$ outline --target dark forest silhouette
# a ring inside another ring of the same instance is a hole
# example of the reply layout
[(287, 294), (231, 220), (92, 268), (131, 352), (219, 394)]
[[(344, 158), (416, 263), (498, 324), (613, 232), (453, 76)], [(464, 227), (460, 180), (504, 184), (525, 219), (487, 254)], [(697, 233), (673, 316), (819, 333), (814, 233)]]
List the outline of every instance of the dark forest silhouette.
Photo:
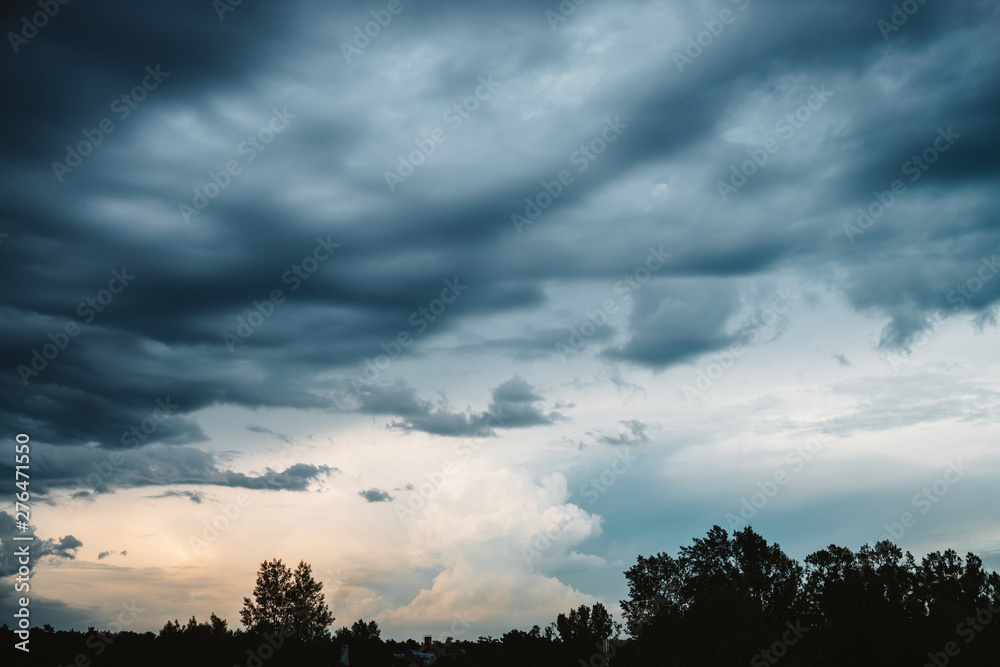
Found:
[[(159, 633), (54, 631), (51, 627), (33, 630), (29, 664), (52, 666), (226, 666), (265, 667), (338, 665), (343, 647), (349, 646), (350, 665), (384, 667), (420, 664), (495, 666), (505, 665), (599, 667), (607, 657), (614, 666), (658, 665), (694, 667), (783, 665), (787, 667), (810, 666), (911, 667), (957, 665), (1000, 665), (1000, 575), (984, 570), (981, 559), (970, 552), (963, 560), (954, 550), (930, 553), (919, 562), (886, 540), (854, 551), (833, 545), (807, 556), (801, 565), (749, 528), (731, 534), (717, 526), (673, 556), (662, 553), (642, 558), (625, 573), (630, 595), (621, 602), (628, 638), (600, 602), (561, 613), (548, 627), (509, 631), (500, 638), (437, 638), (429, 642), (382, 640), (377, 622), (360, 620), (329, 633), (334, 620), (308, 564), (300, 562), (294, 572), (277, 559), (261, 564), (252, 598), (245, 598), (240, 618), (247, 630), (233, 630), (213, 612), (208, 621), (167, 622)], [(15, 636), (6, 624), (0, 630), (7, 652), (24, 665), (25, 654), (14, 650)]]

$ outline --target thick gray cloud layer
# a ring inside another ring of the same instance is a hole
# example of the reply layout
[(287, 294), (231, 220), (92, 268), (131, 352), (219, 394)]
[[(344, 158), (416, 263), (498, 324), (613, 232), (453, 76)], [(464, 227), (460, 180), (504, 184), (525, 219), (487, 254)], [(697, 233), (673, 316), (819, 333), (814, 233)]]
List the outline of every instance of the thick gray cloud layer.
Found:
[[(151, 464), (173, 483), (299, 489), (328, 470), (302, 465), (254, 478), (222, 470), (194, 446), (207, 438), (191, 414), (213, 405), (341, 410), (343, 387), (383, 354), (419, 357), (450, 337), (459, 357), (553, 358), (566, 330), (585, 315), (561, 315), (555, 289), (617, 284), (625, 274), (637, 278), (647, 246), (667, 246), (673, 256), (638, 289), (615, 291), (619, 307), (628, 307), (627, 328), (599, 327), (585, 347), (609, 360), (659, 371), (746, 340), (737, 327), (747, 302), (741, 286), (778, 272), (828, 284), (858, 310), (885, 318), (878, 346), (904, 350), (935, 318), (971, 314), (978, 326), (992, 325), (1000, 280), (991, 280), (1000, 243), (996, 110), (1000, 97), (996, 7), (992, 2), (925, 3), (896, 30), (885, 30), (893, 7), (869, 3), (722, 2), (697, 8), (663, 3), (589, 4), (553, 27), (538, 3), (413, 3), (348, 63), (340, 43), (369, 18), (367, 3), (244, 3), (220, 19), (210, 2), (68, 4), (25, 44), (9, 44), (2, 83), (12, 94), (2, 113), (0, 285), (0, 437), (27, 430), (38, 441), (69, 448), (142, 445), (118, 473), (121, 485), (155, 484)], [(431, 403), (391, 375), (355, 389), (355, 410), (392, 417), (392, 428), (458, 437), (546, 425), (560, 418), (523, 379), (497, 386), (486, 412)], [(439, 127), (448, 135), (426, 162), (391, 191), (384, 177)], [(563, 170), (574, 178), (520, 234), (510, 219)], [(105, 117), (115, 126), (72, 171), (57, 173), (70, 148), (87, 143)], [(213, 177), (225, 187), (186, 225), (178, 205), (192, 205)], [(502, 314), (516, 324), (510, 331), (481, 334), (474, 323)], [(90, 471), (89, 453), (52, 478), (52, 487)], [(623, 21), (599, 37), (581, 29), (598, 13)], [(732, 174), (768, 145), (778, 147), (742, 182)], [(3, 33), (20, 33), (27, 3), (4, 14)], [(725, 9), (735, 18), (716, 36), (699, 36)], [(250, 135), (274, 139), (246, 162)], [(644, 12), (655, 29), (644, 32), (631, 17)], [(231, 159), (240, 163), (240, 175), (219, 176)], [(643, 430), (616, 436), (641, 442)], [(718, 182), (733, 186), (723, 202)]]
[[(814, 415), (830, 415), (829, 467), (813, 464), (795, 481), (814, 496), (784, 495), (753, 519), (803, 544), (820, 539), (860, 544), (867, 516), (874, 531), (938, 472), (914, 461), (923, 448), (951, 449), (953, 430), (997, 422), (995, 388), (944, 366), (897, 377), (868, 377), (870, 344), (895, 365), (944, 327), (992, 330), (1000, 297), (1000, 137), (995, 128), (1000, 92), (1000, 14), (991, 0), (904, 4), (916, 11), (900, 14), (893, 2), (754, 0), (585, 2), (563, 18), (557, 2), (411, 1), (370, 39), (355, 38), (384, 2), (246, 0), (223, 15), (208, 0), (68, 2), (35, 33), (24, 27), (38, 3), (21, 2), (0, 12), (5, 103), (0, 111), (0, 440), (31, 433), (34, 501), (83, 501), (125, 490), (189, 512), (229, 488), (310, 492), (351, 465), (350, 512), (393, 513), (426, 484), (418, 472), (379, 477), (386, 445), (480, 453), (468, 462), (541, 476), (551, 502), (563, 471), (569, 502), (587, 503), (607, 532), (595, 545), (609, 564), (699, 533), (756, 488), (744, 480), (777, 448), (815, 433)], [(793, 371), (816, 381), (800, 349), (758, 371), (752, 386), (707, 423), (662, 389), (685, 372), (700, 392), (717, 356), (780, 337), (792, 318), (825, 310), (872, 323), (866, 332), (850, 328), (810, 359), (849, 376), (826, 385), (831, 403), (790, 406), (788, 395), (812, 396), (812, 387), (772, 382)], [(924, 522), (988, 539), (989, 479), (969, 480)], [(592, 593), (605, 576), (607, 600), (620, 599), (621, 568), (584, 570), (580, 560), (549, 558), (565, 582)], [(239, 470), (262, 440), (294, 453), (300, 422), (316, 418), (326, 436), (279, 464)], [(32, 606), (40, 621), (86, 628), (97, 612), (40, 598)], [(89, 556), (79, 539), (62, 528), (35, 551), (55, 563)], [(446, 553), (440, 544), (478, 522), (425, 506), (443, 531), (412, 530)], [(454, 574), (438, 561), (428, 574), (416, 560), (405, 563), (414, 601)], [(126, 545), (114, 538), (93, 549), (102, 567), (113, 567)], [(502, 472), (505, 493), (538, 496)], [(490, 438), (482, 448), (452, 449), (456, 438)], [(508, 544), (514, 522), (504, 523), (488, 550)], [(13, 517), (0, 512), (0, 538), (14, 534)], [(624, 466), (629, 476), (604, 492), (603, 481)], [(536, 587), (501, 579), (503, 592)], [(453, 590), (480, 594), (458, 577)]]
[[(18, 575), (20, 566), (27, 567), (29, 572), (33, 571), (41, 560), (72, 560), (83, 545), (82, 541), (70, 534), (57, 539), (37, 539), (33, 530), (20, 530), (15, 516), (0, 510), (0, 582), (4, 584), (3, 591), (0, 595), (0, 602), (5, 602), (8, 597), (14, 597), (13, 586), (14, 578)], [(28, 536), (36, 537), (31, 541), (13, 541), (15, 536), (23, 537)], [(26, 546), (29, 557), (19, 555)]]
[[(149, 486), (191, 485), (202, 486), (207, 485), (264, 490), (305, 491), (313, 484), (336, 474), (339, 470), (330, 466), (295, 463), (282, 470), (267, 469), (257, 474), (248, 474), (228, 469), (211, 453), (189, 446), (178, 447), (159, 444), (122, 452), (93, 447), (71, 448), (36, 445), (32, 453), (34, 464), (46, 472), (31, 481), (33, 493), (48, 493), (58, 490), (75, 490), (74, 498), (87, 501), (97, 494), (113, 492), (114, 488), (128, 488)], [(163, 496), (184, 496), (199, 504), (203, 496), (202, 492), (167, 490)], [(13, 466), (0, 466), (0, 471), (13, 477)]]
[(455, 411), (442, 399), (436, 403), (418, 398), (416, 389), (399, 380), (390, 385), (380, 384), (363, 388), (359, 392), (360, 412), (378, 415), (391, 415), (400, 417), (389, 424), (389, 428), (407, 432), (419, 431), (435, 435), (462, 437), (491, 437), (498, 428), (513, 429), (552, 424), (563, 416), (554, 410), (546, 413), (537, 404), (544, 400), (523, 378), (515, 377), (492, 389), (492, 400), (485, 411)]
[(386, 491), (374, 488), (358, 491), (360, 496), (370, 503), (387, 502), (392, 501), (393, 497)]

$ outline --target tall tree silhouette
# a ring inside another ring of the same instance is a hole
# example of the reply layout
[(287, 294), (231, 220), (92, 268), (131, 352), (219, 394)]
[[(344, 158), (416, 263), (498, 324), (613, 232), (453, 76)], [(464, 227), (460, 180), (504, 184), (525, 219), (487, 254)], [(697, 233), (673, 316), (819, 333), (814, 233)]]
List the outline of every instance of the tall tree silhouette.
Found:
[(777, 544), (769, 544), (749, 527), (730, 536), (720, 526), (714, 526), (704, 538), (694, 539), (693, 545), (681, 548), (678, 559), (662, 553), (648, 558), (639, 557), (637, 564), (625, 573), (630, 588), (630, 599), (621, 602), (630, 633), (639, 640), (640, 647), (648, 659), (670, 663), (668, 658), (692, 665), (746, 665), (755, 653), (782, 633), (785, 623), (796, 618), (803, 567), (783, 553)]
[(378, 667), (388, 662), (384, 649), (384, 643), (380, 637), (381, 631), (376, 621), (372, 620), (368, 622), (360, 619), (353, 623), (350, 628), (342, 627), (336, 631), (335, 638), (341, 646), (345, 645), (349, 646), (349, 659), (352, 664), (365, 665), (372, 667)]
[[(673, 556), (661, 553), (639, 559), (625, 574), (630, 594), (621, 604), (631, 638), (617, 638), (619, 627), (602, 604), (584, 605), (559, 615), (549, 627), (509, 631), (499, 640), (489, 637), (452, 641), (434, 659), (435, 664), (464, 667), (599, 665), (606, 659), (600, 639), (611, 633), (607, 654), (616, 667), (666, 666), (671, 667), (915, 667), (980, 667), (1000, 664), (1000, 574), (985, 567), (982, 558), (970, 553), (964, 559), (953, 550), (930, 553), (919, 562), (888, 540), (853, 550), (833, 545), (805, 557), (805, 569), (749, 528), (730, 534), (716, 526)], [(99, 659), (101, 667), (169, 667), (181, 663), (215, 665), (239, 664), (272, 667), (328, 667), (348, 643), (352, 664), (376, 667), (410, 664), (393, 656), (420, 648), (416, 641), (382, 640), (377, 622), (360, 620), (330, 638), (327, 628), (333, 619), (309, 565), (303, 562), (293, 571), (277, 559), (261, 563), (253, 600), (245, 598), (241, 617), (249, 632), (230, 631), (227, 622), (213, 613), (207, 622), (169, 620), (159, 633), (57, 631), (48, 625), (32, 648), (33, 664), (79, 664), (81, 655)], [(0, 624), (0, 665), (20, 659), (13, 628)]]
[(913, 557), (888, 541), (880, 541), (873, 547), (865, 545), (856, 553), (846, 548), (831, 546), (806, 557), (807, 570), (803, 598), (808, 623), (812, 630), (806, 642), (816, 654), (825, 658), (820, 664), (892, 665), (901, 660), (919, 663), (921, 653), (918, 649), (923, 610), (914, 593), (917, 570)]
[(322, 590), (322, 584), (313, 578), (311, 566), (302, 560), (293, 573), (279, 558), (261, 564), (253, 594), (255, 600), (245, 597), (243, 608), (240, 613), (241, 620), (249, 632), (272, 635), (276, 632), (294, 636), (303, 641), (329, 638), (328, 628), (335, 620), (326, 603)]
[(591, 607), (581, 605), (575, 609), (571, 609), (568, 615), (562, 613), (558, 614), (555, 624), (555, 629), (561, 642), (567, 647), (572, 655), (582, 655), (592, 653), (600, 647), (605, 637), (612, 639), (616, 638), (621, 629), (620, 624), (614, 622), (608, 611), (602, 603), (598, 602)]

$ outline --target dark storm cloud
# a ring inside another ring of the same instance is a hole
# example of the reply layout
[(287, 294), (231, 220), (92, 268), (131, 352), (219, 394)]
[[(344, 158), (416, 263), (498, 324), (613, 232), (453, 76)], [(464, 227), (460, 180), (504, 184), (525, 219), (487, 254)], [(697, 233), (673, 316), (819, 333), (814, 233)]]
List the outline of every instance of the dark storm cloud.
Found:
[(370, 503), (385, 502), (393, 501), (393, 497), (386, 491), (378, 489), (374, 487), (366, 490), (359, 491), (358, 494)]
[(55, 558), (75, 559), (76, 551), (84, 544), (72, 535), (68, 535), (58, 540), (46, 540), (42, 543), (40, 551), (42, 557), (49, 556)]
[[(85, 607), (71, 605), (58, 600), (48, 599), (40, 596), (36, 596), (31, 599), (31, 610), (33, 627), (41, 627), (47, 624), (59, 629), (72, 629), (83, 631), (94, 626), (95, 618), (99, 617), (101, 610), (97, 607)], [(8, 616), (12, 616), (18, 608), (17, 603), (18, 596), (11, 585), (9, 594), (6, 589), (0, 593), (0, 612)]]
[[(21, 531), (17, 526), (15, 516), (4, 511), (0, 511), (0, 576), (11, 576), (16, 573), (20, 564), (19, 557), (15, 555), (27, 542), (15, 541), (14, 537), (32, 535), (32, 532)], [(42, 540), (36, 539), (30, 543), (29, 549), (31, 556), (27, 565), (31, 570), (37, 565), (38, 561), (44, 558), (73, 560), (83, 543), (72, 535), (67, 535), (57, 539), (50, 538)]]
[[(25, 594), (14, 589), (19, 567), (26, 566), (31, 570), (33, 578), (37, 576), (36, 570), (39, 563), (45, 558), (48, 562), (74, 560), (83, 543), (71, 534), (58, 538), (36, 539), (32, 542), (14, 541), (15, 536), (31, 535), (17, 529), (14, 516), (0, 509), (0, 612), (10, 618), (19, 606), (17, 600)], [(95, 609), (76, 608), (57, 600), (47, 599), (33, 593), (37, 588), (37, 581), (32, 580), (30, 584), (32, 588), (31, 604), (32, 624), (36, 628), (46, 623), (62, 628), (78, 627), (82, 628), (93, 624)], [(29, 544), (30, 558), (26, 565), (21, 563), (17, 550), (25, 544)]]
[(492, 390), (492, 395), (495, 402), (508, 404), (519, 403), (531, 403), (542, 400), (542, 397), (536, 393), (529, 383), (527, 383), (523, 378), (515, 377)]
[(625, 430), (614, 436), (601, 435), (597, 440), (603, 444), (614, 445), (633, 445), (645, 443), (649, 441), (649, 437), (646, 431), (653, 427), (653, 425), (634, 419), (632, 420), (624, 420), (620, 422), (625, 428)]
[(533, 387), (522, 378), (514, 377), (495, 388), (491, 391), (493, 400), (488, 407), (486, 414), (495, 417), (498, 426), (506, 429), (519, 428), (550, 424), (564, 417), (559, 412), (551, 411), (547, 413), (535, 404), (544, 401), (543, 397), (536, 393)]
[[(24, 592), (16, 592), (14, 586), (19, 567), (26, 566), (33, 572), (42, 558), (52, 561), (65, 560), (74, 560), (83, 543), (71, 534), (58, 538), (36, 539), (32, 542), (14, 541), (14, 536), (23, 536), (32, 534), (17, 529), (15, 516), (0, 510), (0, 611), (10, 618), (18, 606), (16, 601)], [(69, 627), (74, 624), (81, 626), (89, 618), (93, 618), (92, 611), (78, 610), (62, 602), (31, 596), (31, 609), (33, 624), (37, 627), (43, 623), (58, 624), (62, 627)], [(26, 544), (30, 545), (30, 558), (26, 564), (21, 563), (17, 551)]]
[[(539, 329), (534, 327), (526, 326), (521, 335), (485, 340), (480, 342), (463, 344), (449, 349), (449, 351), (467, 354), (497, 353), (508, 354), (517, 359), (531, 360), (551, 356), (559, 344), (566, 345), (570, 332), (568, 327)], [(609, 325), (600, 328), (584, 342), (584, 346), (606, 343), (612, 340), (617, 332), (615, 328)]]
[(544, 412), (537, 404), (545, 400), (523, 379), (515, 376), (492, 390), (492, 400), (485, 411), (477, 412), (470, 409), (465, 411), (453, 410), (445, 399), (439, 399), (436, 403), (418, 397), (416, 389), (400, 379), (391, 384), (375, 384), (362, 388), (358, 394), (359, 412), (376, 415), (388, 415), (400, 418), (390, 422), (388, 428), (407, 432), (416, 431), (451, 437), (486, 437), (494, 435), (496, 428), (511, 429), (551, 424), (562, 417), (557, 411)]
[[(157, 487), (173, 485), (197, 485), (233, 487), (273, 491), (305, 491), (314, 483), (338, 473), (338, 469), (330, 466), (295, 463), (280, 471), (269, 468), (257, 474), (248, 474), (227, 469), (212, 453), (185, 446), (155, 445), (123, 451), (89, 447), (65, 448), (37, 445), (32, 450), (33, 460), (46, 469), (45, 476), (32, 481), (36, 493), (49, 494), (58, 490), (72, 490), (71, 502), (90, 501), (98, 494), (113, 493), (116, 488)], [(186, 497), (199, 504), (205, 494), (198, 491), (168, 490), (156, 497)], [(12, 468), (0, 465), (0, 471), (13, 473)]]
[(622, 348), (610, 348), (604, 353), (610, 357), (656, 368), (661, 368), (692, 359), (702, 354), (724, 348), (739, 340), (738, 336), (726, 332), (727, 321), (737, 312), (739, 302), (735, 290), (728, 285), (701, 281), (688, 281), (673, 288), (647, 288), (637, 293), (630, 317), (632, 336)]
[[(888, 320), (878, 345), (905, 350), (934, 318), (972, 314), (978, 327), (992, 325), (1000, 281), (976, 278), (999, 247), (995, 110), (1000, 97), (1000, 63), (987, 38), (998, 19), (985, 2), (927, 3), (885, 40), (876, 23), (893, 9), (878, 3), (717, 2), (715, 6), (664, 6), (657, 10), (678, 38), (650, 62), (660, 37), (645, 44), (612, 30), (602, 77), (577, 105), (549, 95), (550, 82), (579, 75), (580, 45), (572, 21), (616, 8), (587, 4), (570, 23), (553, 31), (537, 3), (414, 3), (350, 65), (337, 46), (367, 14), (368, 5), (299, 2), (276, 6), (246, 1), (220, 21), (210, 2), (69, 4), (17, 53), (9, 49), (2, 81), (13, 94), (0, 123), (4, 185), (0, 212), (0, 282), (11, 287), (0, 298), (0, 437), (28, 431), (36, 441), (79, 446), (171, 445), (187, 456), (206, 436), (190, 414), (218, 405), (330, 409), (339, 386), (330, 373), (352, 376), (404, 332), (415, 341), (405, 353), (417, 359), (482, 316), (550, 313), (552, 285), (614, 284), (650, 244), (666, 243), (676, 254), (633, 299), (625, 330), (601, 326), (582, 352), (659, 371), (740, 341), (727, 327), (744, 305), (734, 282), (783, 271), (826, 281), (856, 309)], [(395, 417), (392, 428), (466, 436), (551, 423), (558, 416), (502, 390), (484, 413), (432, 404), (398, 383), (362, 390), (358, 410)], [(502, 85), (466, 125), (451, 132), (440, 164), (424, 166), (393, 194), (382, 174), (456, 101), (473, 94), (479, 76), (492, 73)], [(745, 157), (754, 140), (728, 138), (765, 132), (823, 85), (834, 95), (725, 203), (714, 185)], [(702, 199), (648, 214), (594, 208), (592, 197), (627, 186), (642, 171), (664, 164), (684, 173), (683, 194)], [(552, 357), (568, 333), (554, 317), (515, 324), (514, 334), (464, 337), (451, 348), (472, 356)], [(512, 228), (509, 216), (571, 162), (570, 156), (617, 116), (626, 128), (521, 235)], [(237, 146), (287, 106), (289, 125), (187, 226), (176, 209), (230, 159), (241, 159)], [(206, 455), (186, 473), (158, 449), (168, 480), (300, 488), (302, 476), (231, 477)], [(722, 7), (739, 17), (681, 72), (672, 56)], [(60, 183), (51, 168), (106, 116), (116, 128)], [(447, 44), (422, 81), (389, 81), (382, 76), (428, 43)], [(895, 179), (903, 179), (908, 190), (858, 237), (843, 232)], [(287, 298), (231, 353), (223, 342), (276, 288)], [(903, 170), (948, 126), (962, 136), (914, 181)], [(168, 73), (124, 119), (111, 108), (158, 65)], [(312, 255), (322, 239), (340, 246), (293, 290), (286, 273)], [(446, 279), (469, 286), (438, 317), (414, 324), (442, 293)], [(141, 465), (122, 472), (122, 485), (157, 483)], [(18, 29), (21, 9), (4, 14), (3, 33)], [(115, 272), (135, 276), (113, 295)], [(482, 48), (498, 29), (515, 38)], [(171, 400), (178, 408), (156, 414), (157, 400)], [(489, 421), (489, 410), (503, 412), (503, 424)], [(592, 213), (602, 227), (581, 226)], [(471, 168), (459, 160), (483, 154)]]
[(67, 143), (80, 139), (81, 123), (88, 119), (95, 126), (102, 117), (114, 115), (109, 109), (111, 102), (142, 82), (145, 67), (160, 64), (170, 73), (169, 83), (155, 93), (177, 103), (210, 87), (218, 89), (246, 83), (245, 74), (266, 59), (285, 28), (290, 13), (266, 3), (248, 3), (222, 23), (211, 4), (195, 0), (140, 5), (114, 0), (96, 5), (61, 3), (57, 14), (14, 54), (8, 33), (22, 33), (22, 16), (38, 12), (37, 3), (24, 2), (5, 11), (0, 29), (5, 37), (5, 84), (32, 94), (11, 96), (5, 108), (6, 121), (0, 129), (0, 142), (18, 158), (35, 162), (47, 169)]

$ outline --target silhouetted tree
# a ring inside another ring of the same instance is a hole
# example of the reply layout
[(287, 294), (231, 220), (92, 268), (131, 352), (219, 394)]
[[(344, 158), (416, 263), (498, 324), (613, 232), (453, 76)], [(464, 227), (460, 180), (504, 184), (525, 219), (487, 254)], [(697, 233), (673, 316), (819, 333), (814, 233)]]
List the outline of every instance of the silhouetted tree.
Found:
[(328, 628), (335, 620), (326, 603), (322, 590), (322, 584), (313, 578), (310, 565), (301, 560), (294, 573), (278, 558), (261, 564), (253, 594), (255, 600), (245, 597), (243, 608), (240, 613), (242, 622), (250, 632), (261, 634), (272, 634), (279, 631), (305, 641), (329, 638)]
[(602, 603), (598, 602), (591, 607), (584, 605), (570, 611), (568, 615), (560, 612), (555, 623), (555, 629), (560, 640), (565, 642), (591, 644), (602, 641), (604, 637), (614, 637), (620, 632), (621, 626), (613, 621), (609, 613)]
[(919, 661), (920, 627), (924, 612), (914, 593), (917, 568), (911, 553), (904, 554), (898, 547), (887, 541), (880, 541), (873, 547), (865, 545), (857, 553), (834, 545), (806, 557), (806, 577), (802, 597), (810, 632), (805, 643), (817, 656), (822, 656), (823, 664), (840, 664), (845, 661), (860, 665), (890, 665), (897, 661)]
[(353, 623), (350, 628), (344, 627), (337, 630), (335, 638), (339, 645), (349, 645), (349, 658), (352, 664), (366, 665), (373, 666), (383, 664), (387, 661), (383, 649), (383, 642), (380, 636), (381, 632), (376, 621), (372, 620), (368, 622), (360, 619)]
[[(602, 637), (610, 634), (609, 651), (614, 667), (681, 666), (798, 667), (910, 667), (929, 664), (941, 667), (980, 667), (1000, 664), (1000, 574), (986, 570), (980, 557), (970, 553), (964, 559), (952, 550), (927, 554), (920, 563), (887, 540), (854, 551), (834, 545), (806, 556), (804, 568), (749, 528), (729, 534), (717, 526), (675, 555), (641, 556), (626, 573), (630, 597), (621, 604), (631, 638), (617, 638), (620, 629), (602, 604), (584, 605), (561, 614), (548, 627), (508, 631), (499, 640), (489, 637), (435, 645), (434, 664), (444, 667), (549, 667), (602, 664)], [(307, 563), (291, 571), (279, 560), (262, 563), (252, 601), (246, 597), (241, 615), (250, 632), (231, 631), (226, 621), (213, 613), (206, 622), (169, 620), (158, 634), (123, 631), (38, 629), (31, 646), (32, 665), (92, 664), (107, 667), (198, 665), (263, 665), (267, 667), (327, 667), (339, 657), (338, 643), (349, 643), (351, 664), (367, 667), (412, 667), (412, 658), (392, 656), (421, 648), (416, 641), (383, 641), (377, 622), (360, 620), (330, 638), (327, 628), (333, 619)], [(24, 656), (14, 648), (16, 636), (10, 625), (0, 625), (0, 664), (20, 664)]]
[(731, 538), (724, 529), (715, 525), (703, 539), (695, 539), (692, 546), (682, 547), (678, 559), (662, 553), (648, 558), (639, 557), (637, 564), (625, 573), (630, 589), (629, 599), (621, 602), (629, 630), (648, 659), (664, 661), (675, 659), (693, 665), (728, 665), (745, 664), (798, 614), (797, 603), (803, 567), (783, 553), (777, 544), (770, 545), (750, 528), (734, 532)]
[[(849, 664), (859, 667), (890, 667), (925, 664), (976, 667), (1000, 662), (1000, 574), (984, 571), (981, 558), (969, 553), (964, 561), (953, 550), (928, 554), (918, 566), (913, 556), (886, 540), (854, 551), (834, 545), (806, 556), (804, 568), (748, 528), (731, 536), (717, 526), (672, 557), (663, 553), (642, 558), (626, 572), (630, 599), (621, 601), (624, 615), (641, 657), (635, 664), (696, 665), (767, 665), (827, 667)], [(629, 665), (627, 657), (616, 664)]]

